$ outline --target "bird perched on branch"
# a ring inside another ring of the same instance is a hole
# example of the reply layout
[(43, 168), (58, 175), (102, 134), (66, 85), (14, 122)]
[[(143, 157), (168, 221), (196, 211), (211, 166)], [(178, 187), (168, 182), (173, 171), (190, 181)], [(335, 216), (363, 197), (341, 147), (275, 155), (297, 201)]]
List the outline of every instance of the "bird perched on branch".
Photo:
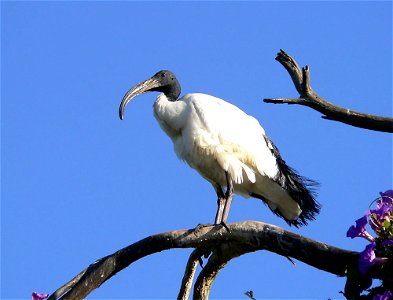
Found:
[(206, 94), (192, 93), (179, 98), (181, 89), (178, 81), (173, 73), (163, 69), (150, 78), (136, 85), (127, 92), (123, 98), (119, 108), (120, 119), (124, 119), (124, 112), (127, 105), (133, 98), (143, 93), (153, 91), (160, 92), (154, 104), (154, 115), (164, 131), (171, 139), (174, 145), (174, 149), (178, 157), (185, 161), (203, 177), (213, 185), (218, 198), (218, 206), (215, 219), (215, 224), (226, 225), (230, 207), (234, 193), (247, 197), (260, 198), (276, 214), (284, 219), (288, 224), (296, 226), (306, 225), (308, 220), (313, 220), (319, 212), (320, 208), (311, 189), (315, 182), (298, 175), (282, 158), (277, 148), (268, 137), (258, 121), (235, 106), (221, 99)]

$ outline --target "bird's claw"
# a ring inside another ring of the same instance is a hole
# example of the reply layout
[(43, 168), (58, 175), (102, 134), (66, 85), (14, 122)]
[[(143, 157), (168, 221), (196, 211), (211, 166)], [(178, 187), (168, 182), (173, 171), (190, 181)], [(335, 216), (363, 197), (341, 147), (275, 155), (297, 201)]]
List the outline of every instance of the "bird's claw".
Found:
[(218, 225), (222, 226), (226, 229), (229, 234), (231, 231), (227, 225), (224, 221), (223, 221), (219, 224)]
[(198, 224), (194, 229), (194, 234), (196, 234), (201, 230), (206, 227), (214, 226), (213, 225), (213, 224), (206, 223), (208, 224)]
[(194, 234), (196, 234), (201, 230), (206, 227), (215, 226), (220, 226), (224, 227), (227, 231), (229, 234), (231, 231), (225, 222), (221, 221), (223, 222), (216, 224), (209, 224), (211, 223), (205, 224), (199, 224), (195, 227), (193, 231), (194, 231)]

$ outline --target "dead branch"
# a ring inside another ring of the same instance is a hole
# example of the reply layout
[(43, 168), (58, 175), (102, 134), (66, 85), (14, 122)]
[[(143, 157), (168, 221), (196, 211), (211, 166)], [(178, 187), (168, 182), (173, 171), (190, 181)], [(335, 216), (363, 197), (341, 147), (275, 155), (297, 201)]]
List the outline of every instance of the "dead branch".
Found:
[(200, 299), (208, 299), (211, 289), (213, 282), (221, 269), (223, 269), (228, 262), (232, 259), (244, 254), (255, 251), (255, 247), (241, 243), (232, 243), (230, 242), (225, 244), (219, 245), (212, 250), (212, 254), (209, 258), (208, 262), (204, 268), (200, 273), (195, 283), (194, 290), (193, 299), (197, 300)]
[(310, 70), (307, 66), (301, 69), (297, 63), (292, 57), (282, 50), (277, 55), (276, 60), (280, 62), (288, 72), (291, 77), (296, 89), (300, 96), (299, 98), (270, 98), (264, 99), (264, 102), (269, 103), (280, 104), (284, 103), (291, 104), (297, 104), (307, 106), (323, 114), (322, 118), (341, 122), (353, 126), (371, 130), (393, 133), (393, 118), (379, 116), (358, 112), (337, 106), (327, 101), (314, 92), (310, 84)]
[(199, 276), (194, 288), (194, 298), (205, 299), (210, 290), (211, 284), (221, 268), (230, 260), (243, 254), (259, 250), (267, 250), (286, 257), (292, 257), (318, 269), (344, 277), (348, 265), (357, 264), (358, 253), (337, 248), (318, 241), (313, 240), (283, 229), (279, 227), (261, 222), (251, 221), (244, 221), (228, 225), (230, 232), (220, 226), (209, 226), (196, 230), (178, 230), (149, 236), (114, 253), (96, 261), (69, 282), (52, 294), (48, 299), (82, 299), (114, 275), (134, 262), (146, 256), (165, 250), (176, 248), (191, 248), (212, 249), (212, 253), (207, 264)]
[(189, 299), (189, 295), (191, 290), (192, 284), (197, 267), (198, 263), (199, 263), (203, 253), (200, 248), (196, 248), (191, 254), (186, 265), (186, 268), (183, 277), (180, 290), (177, 299), (180, 300), (185, 300)]

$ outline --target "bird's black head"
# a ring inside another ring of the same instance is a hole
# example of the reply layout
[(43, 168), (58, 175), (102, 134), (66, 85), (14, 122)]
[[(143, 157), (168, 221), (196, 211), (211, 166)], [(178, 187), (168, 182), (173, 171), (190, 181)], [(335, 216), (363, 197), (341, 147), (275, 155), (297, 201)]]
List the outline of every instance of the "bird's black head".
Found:
[(170, 71), (166, 70), (163, 70), (158, 72), (149, 79), (142, 82), (136, 85), (127, 92), (123, 98), (119, 108), (119, 115), (122, 120), (124, 116), (124, 111), (127, 104), (135, 97), (143, 93), (153, 91), (163, 92), (170, 101), (176, 101), (180, 94), (181, 90), (180, 85), (174, 74)]
[(158, 91), (163, 93), (167, 96), (169, 100), (174, 101), (179, 97), (181, 90), (180, 85), (175, 75), (171, 71), (167, 70), (161, 70), (150, 78), (159, 82), (159, 86), (150, 89), (150, 91)]

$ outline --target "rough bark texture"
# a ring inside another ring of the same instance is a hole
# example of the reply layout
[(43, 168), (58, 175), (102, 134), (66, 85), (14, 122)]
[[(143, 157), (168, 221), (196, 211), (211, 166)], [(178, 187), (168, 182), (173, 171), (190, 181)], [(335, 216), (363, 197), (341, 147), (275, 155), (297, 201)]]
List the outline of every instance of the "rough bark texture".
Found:
[(323, 114), (323, 118), (344, 123), (357, 127), (373, 130), (393, 133), (393, 118), (372, 115), (358, 112), (337, 106), (327, 101), (314, 92), (310, 84), (310, 71), (308, 66), (301, 69), (300, 68), (295, 60), (285, 52), (282, 49), (277, 55), (276, 60), (282, 64), (288, 72), (291, 77), (296, 89), (300, 96), (299, 98), (269, 98), (263, 100), (267, 103), (283, 104), (281, 103), (296, 104), (307, 106), (316, 110)]
[[(196, 230), (177, 230), (150, 236), (96, 261), (80, 274), (51, 295), (48, 299), (82, 299), (118, 272), (140, 259), (151, 254), (174, 248), (192, 248), (211, 249), (212, 253), (207, 264), (199, 275), (194, 288), (194, 299), (207, 299), (212, 282), (219, 271), (230, 260), (243, 254), (260, 250), (268, 250), (287, 257), (291, 257), (321, 270), (341, 276), (345, 275), (346, 267), (357, 263), (358, 253), (337, 248), (302, 236), (273, 225), (254, 221), (245, 221), (228, 225), (230, 232), (221, 226), (209, 226)], [(180, 293), (178, 298), (184, 297)], [(206, 253), (205, 249), (202, 253)]]
[(188, 261), (186, 265), (186, 268), (183, 277), (180, 290), (177, 299), (180, 300), (185, 300), (189, 299), (190, 292), (191, 290), (194, 277), (197, 267), (198, 263), (202, 263), (201, 258), (204, 253), (202, 252), (200, 248), (196, 248), (191, 254)]

